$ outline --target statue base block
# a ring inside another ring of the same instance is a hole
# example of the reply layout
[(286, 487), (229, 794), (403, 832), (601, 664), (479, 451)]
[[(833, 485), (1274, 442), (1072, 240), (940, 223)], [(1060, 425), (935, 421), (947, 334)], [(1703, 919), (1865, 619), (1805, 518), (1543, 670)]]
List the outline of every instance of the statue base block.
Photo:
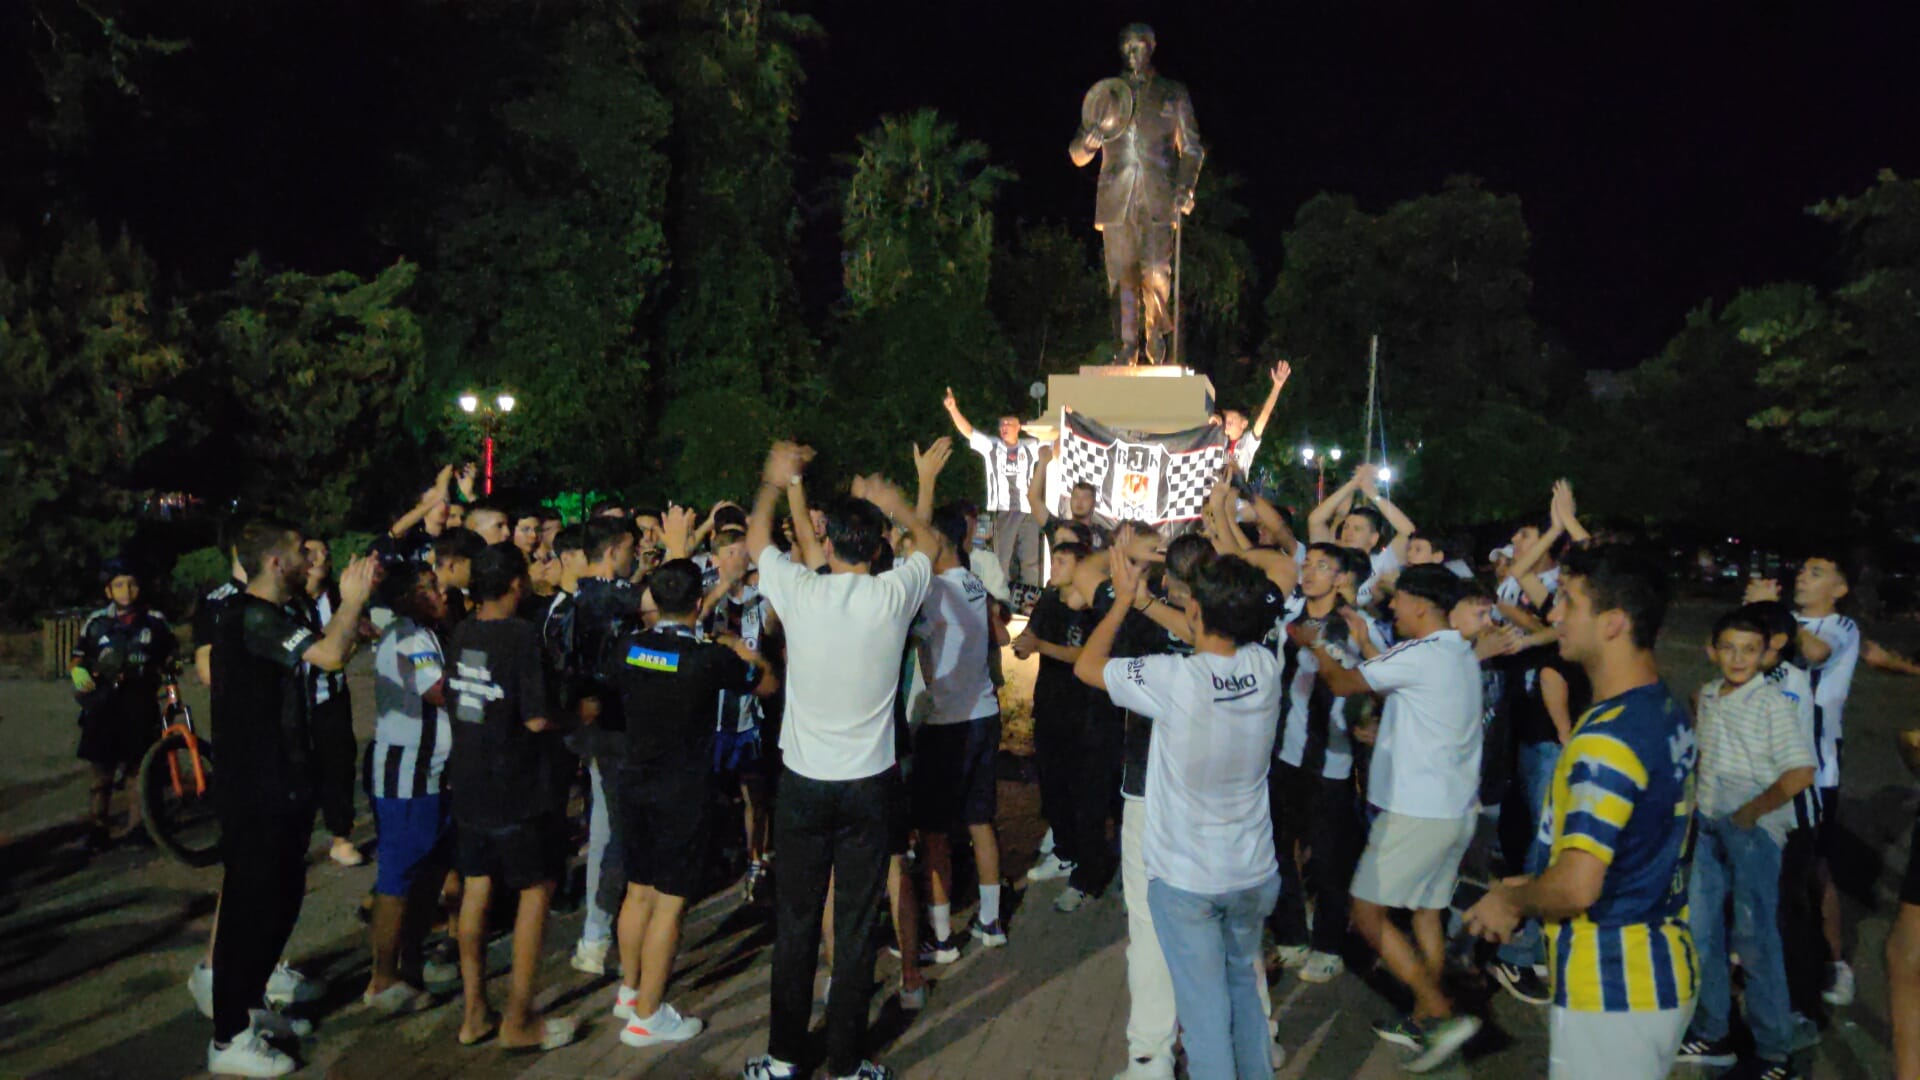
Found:
[(1083, 366), (1077, 374), (1051, 375), (1048, 379), (1047, 410), (1042, 423), (1027, 425), (1029, 432), (1043, 439), (1052, 438), (1060, 430), (1062, 406), (1069, 407), (1109, 427), (1151, 434), (1168, 434), (1206, 425), (1214, 410), (1214, 389), (1209, 378), (1178, 366), (1136, 366)]

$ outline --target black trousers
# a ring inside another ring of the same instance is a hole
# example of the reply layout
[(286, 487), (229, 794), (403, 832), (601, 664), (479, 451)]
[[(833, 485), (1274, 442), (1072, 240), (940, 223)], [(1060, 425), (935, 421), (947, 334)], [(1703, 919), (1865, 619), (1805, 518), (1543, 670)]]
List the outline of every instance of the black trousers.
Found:
[(852, 781), (821, 781), (784, 770), (774, 813), (780, 847), (776, 870), (776, 942), (773, 954), (769, 1054), (782, 1061), (798, 1063), (804, 1060), (827, 889), (831, 876), (835, 897), (835, 952), (826, 1021), (828, 1075), (852, 1075), (863, 1061), (874, 968), (874, 933), (889, 860), (889, 815), (905, 804), (897, 768), (879, 775)]
[(214, 1039), (229, 1042), (249, 1027), (249, 1010), (262, 1007), (267, 983), (286, 946), (302, 906), (306, 880), (306, 856), (311, 838), (314, 814), (311, 805), (302, 812), (221, 813), (223, 872), (220, 918), (213, 949)]
[[(1282, 883), (1280, 896), (1269, 922), (1277, 945), (1308, 945), (1316, 951), (1340, 955), (1345, 944), (1352, 878), (1365, 842), (1350, 779), (1333, 780), (1308, 774), (1304, 769), (1275, 759), (1269, 772), (1269, 795), (1276, 851)], [(1303, 881), (1294, 856), (1296, 845), (1308, 846), (1311, 851)], [(1309, 936), (1305, 901), (1309, 894), (1314, 900), (1315, 916)]]
[(355, 786), (358, 770), (358, 751), (353, 731), (350, 700), (343, 691), (314, 708), (311, 716), (312, 736), (319, 773), (319, 798), (321, 817), (328, 832), (335, 836), (350, 836), (353, 827)]
[(1109, 885), (1118, 869), (1118, 858), (1105, 833), (1112, 796), (1118, 788), (1121, 759), (1120, 725), (1094, 717), (1084, 702), (1073, 702), (1069, 707), (1042, 709), (1036, 704), (1035, 746), (1042, 790), (1043, 812), (1054, 831), (1056, 857), (1075, 864), (1068, 884), (1090, 895), (1100, 895)]

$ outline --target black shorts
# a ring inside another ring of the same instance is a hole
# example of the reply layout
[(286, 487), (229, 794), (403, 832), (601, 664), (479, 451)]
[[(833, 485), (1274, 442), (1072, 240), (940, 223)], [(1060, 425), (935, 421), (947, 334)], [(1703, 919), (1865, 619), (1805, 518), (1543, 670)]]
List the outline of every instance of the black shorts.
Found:
[(563, 872), (568, 851), (564, 821), (556, 814), (547, 814), (529, 820), (497, 826), (480, 826), (458, 821), (456, 831), (455, 868), (463, 878), (486, 878), (509, 890), (520, 891), (544, 882), (557, 882)]
[(1915, 825), (1910, 835), (1908, 859), (1904, 877), (1901, 885), (1899, 897), (1902, 904), (1920, 905), (1920, 815), (1917, 815)]
[(100, 767), (138, 766), (147, 751), (157, 740), (160, 728), (160, 711), (151, 691), (144, 695), (122, 691), (102, 697), (93, 707), (83, 711), (79, 719), (80, 735), (77, 753), (79, 759)]
[(1838, 837), (1840, 793), (1838, 786), (1819, 788), (1820, 804), (1819, 820), (1817, 828), (1817, 850), (1823, 858), (1832, 858)]
[(901, 765), (897, 764), (891, 770), (891, 783), (887, 792), (887, 852), (889, 856), (905, 856), (910, 852), (913, 827), (913, 815), (906, 782), (903, 778)]
[(710, 852), (714, 817), (714, 777), (709, 771), (628, 766), (620, 769), (612, 802), (620, 817), (619, 832), (624, 871), (630, 884), (650, 887), (663, 894), (684, 898), (694, 897), (701, 888)]
[(913, 826), (927, 832), (944, 832), (958, 825), (992, 825), (997, 811), (996, 759), (1001, 733), (1001, 716), (996, 714), (961, 724), (922, 724), (916, 736), (910, 787)]

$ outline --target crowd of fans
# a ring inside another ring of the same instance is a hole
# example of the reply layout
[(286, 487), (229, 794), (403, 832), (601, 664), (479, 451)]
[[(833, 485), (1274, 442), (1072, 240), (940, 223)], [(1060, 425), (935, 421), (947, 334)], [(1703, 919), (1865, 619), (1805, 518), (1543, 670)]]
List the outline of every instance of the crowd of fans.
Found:
[[(1422, 1073), (1456, 1057), (1483, 1024), (1457, 997), (1462, 964), (1549, 1014), (1551, 1077), (1657, 1077), (1688, 1061), (1778, 1080), (1855, 990), (1826, 859), (1836, 834), (1843, 713), (1856, 662), (1916, 673), (1838, 612), (1851, 579), (1836, 552), (1810, 553), (1790, 588), (1758, 580), (1706, 643), (1719, 675), (1686, 702), (1663, 683), (1653, 652), (1669, 600), (1668, 575), (1635, 548), (1590, 537), (1567, 484), (1484, 561), (1461, 538), (1418, 529), (1365, 465), (1295, 526), (1289, 514), (1238, 484), (1289, 372), (1281, 363), (1257, 422), (1228, 411), (1229, 464), (1194, 528), (1174, 536), (1097, 516), (1093, 489), (1044, 482), (1056, 456), (1008, 416), (987, 436), (944, 400), (957, 433), (987, 464), (983, 507), (935, 495), (953, 440), (914, 448), (915, 498), (875, 474), (812, 506), (804, 446), (775, 444), (750, 502), (696, 510), (597, 505), (585, 521), (471, 497), (471, 476), (445, 469), (375, 546), (334, 573), (325, 546), (280, 521), (252, 520), (232, 530), (233, 580), (203, 598), (194, 623), (195, 663), (211, 687), (225, 871), (220, 920), (188, 987), (214, 1024), (206, 1065), (218, 1075), (281, 1076), (296, 1063), (275, 1041), (306, 1030), (297, 1009), (317, 988), (280, 959), (298, 916), (316, 812), (342, 865), (365, 859), (352, 840), (356, 790), (370, 799), (377, 834), (365, 1005), (386, 1014), (418, 1010), (456, 965), (465, 996), (459, 1043), (554, 1049), (578, 1037), (573, 1021), (534, 1012), (547, 917), (583, 845), (585, 921), (572, 966), (620, 978), (610, 1006), (628, 1047), (685, 1042), (704, 1027), (667, 1000), (685, 908), (737, 873), (741, 901), (770, 908), (775, 929), (768, 1049), (743, 1067), (748, 1080), (804, 1076), (823, 943), (827, 952), (825, 1074), (882, 1080), (865, 1032), (881, 943), (899, 955), (901, 1007), (926, 1005), (925, 969), (1010, 943), (996, 807), (1003, 650), (1038, 661), (1031, 708), (1045, 841), (1027, 883), (1059, 882), (1050, 907), (1068, 918), (1119, 884), (1128, 919), (1126, 1080), (1173, 1077), (1178, 1046), (1192, 1078), (1270, 1077), (1283, 1058), (1268, 982), (1285, 972), (1322, 985), (1364, 959), (1404, 985), (1412, 1009), (1375, 1026)], [(137, 577), (116, 564), (73, 658), (97, 845), (108, 843), (112, 789), (157, 728), (149, 706), (173, 636), (140, 602)], [(1910, 867), (1889, 952), (1900, 1076), (1920, 1076), (1920, 867)], [(374, 649), (376, 731), (356, 749), (343, 668), (363, 644)], [(504, 1010), (493, 1009), (484, 981), (491, 906), (511, 910), (513, 958)], [(1735, 1039), (1734, 972), (1742, 972), (1745, 1038)], [(430, 940), (436, 906), (448, 915), (452, 943)]]

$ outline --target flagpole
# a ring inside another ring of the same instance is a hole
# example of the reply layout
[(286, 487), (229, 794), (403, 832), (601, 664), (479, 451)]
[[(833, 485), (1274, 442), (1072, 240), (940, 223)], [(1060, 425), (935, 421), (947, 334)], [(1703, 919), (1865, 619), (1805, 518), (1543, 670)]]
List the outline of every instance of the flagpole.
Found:
[(1365, 415), (1364, 463), (1372, 464), (1372, 437), (1375, 413), (1378, 347), (1378, 337), (1377, 333), (1370, 336), (1369, 359), (1369, 374)]

